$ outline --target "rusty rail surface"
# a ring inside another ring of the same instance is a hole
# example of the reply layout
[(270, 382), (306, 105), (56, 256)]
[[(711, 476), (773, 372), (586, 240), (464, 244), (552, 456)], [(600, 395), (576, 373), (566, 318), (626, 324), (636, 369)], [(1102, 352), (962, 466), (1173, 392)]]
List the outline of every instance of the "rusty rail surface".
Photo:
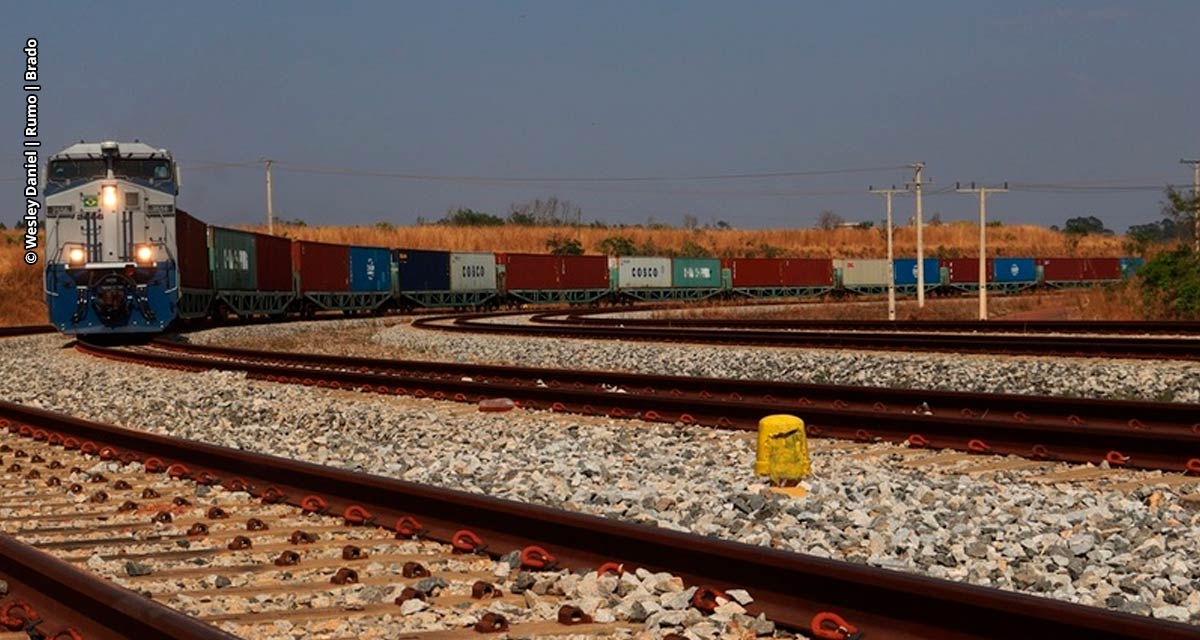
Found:
[(722, 329), (709, 328), (689, 329), (667, 326), (596, 326), (589, 324), (558, 324), (536, 323), (544, 314), (534, 314), (530, 324), (505, 324), (484, 322), (514, 312), (465, 314), (427, 317), (413, 321), (413, 327), (453, 332), (512, 335), (712, 344), (834, 349), (966, 353), (1105, 358), (1200, 360), (1200, 339), (1152, 337), (1015, 334), (990, 335), (893, 331), (791, 331), (734, 327)]
[(0, 534), (0, 578), (8, 583), (9, 595), (0, 602), (0, 629), (26, 633), (30, 639), (62, 640), (121, 640), (132, 638), (151, 640), (232, 640), (234, 636), (91, 574), (4, 534)]
[(319, 497), (324, 511), (368, 516), (371, 523), (395, 522), (408, 531), (415, 520), (432, 540), (447, 541), (459, 530), (469, 527), (486, 541), (489, 550), (501, 551), (532, 543), (544, 547), (568, 567), (594, 567), (610, 561), (675, 573), (687, 582), (716, 589), (745, 588), (757, 599), (750, 612), (763, 612), (783, 626), (808, 631), (821, 614), (834, 613), (855, 627), (863, 640), (969, 639), (1086, 637), (1092, 640), (1141, 639), (1172, 640), (1196, 637), (1197, 627), (1008, 592), (775, 550), (427, 486), (96, 423), (2, 401), (0, 412), (10, 430), (23, 436), (128, 460), (137, 458), (159, 472), (178, 462), (175, 473), (192, 477), (210, 474), (209, 480), (249, 490), (253, 495), (279, 497), (289, 504), (312, 504), (311, 496)]
[(77, 348), (93, 355), (159, 366), (240, 371), (264, 380), (476, 402), (485, 398), (508, 397), (524, 407), (749, 430), (765, 415), (791, 412), (806, 419), (809, 435), (871, 441), (907, 442), (911, 446), (955, 449), (982, 454), (1013, 454), (1044, 460), (1097, 463), (1105, 461), (1114, 466), (1200, 473), (1200, 408), (1193, 404), (1099, 400), (1006, 394), (991, 394), (648, 375), (628, 373), (395, 360), (240, 349), (158, 340), (153, 346), (163, 349), (130, 351), (80, 343)]
[(739, 328), (816, 331), (933, 332), (1040, 334), (1045, 333), (1131, 334), (1162, 334), (1188, 336), (1200, 336), (1200, 321), (1137, 321), (995, 320), (906, 320), (898, 321), (876, 320), (847, 320), (728, 318), (683, 317), (675, 318), (622, 318), (606, 317), (622, 311), (605, 310), (573, 311), (566, 312), (539, 312), (530, 320), (535, 323), (568, 325), (679, 328)]

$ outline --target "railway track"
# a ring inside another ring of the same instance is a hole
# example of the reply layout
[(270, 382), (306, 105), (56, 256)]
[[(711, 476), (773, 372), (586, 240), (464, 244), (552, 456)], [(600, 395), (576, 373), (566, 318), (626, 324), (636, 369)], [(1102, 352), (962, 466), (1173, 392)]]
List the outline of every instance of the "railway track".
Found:
[[(584, 620), (549, 593), (541, 600), (557, 613), (552, 621), (524, 623), (516, 615), (487, 618), (478, 600), (460, 591), (483, 570), (495, 572), (502, 555), (510, 574), (536, 581), (565, 574), (558, 567), (590, 571), (578, 579), (617, 582), (626, 578), (597, 577), (618, 562), (633, 576), (662, 571), (682, 579), (687, 609), (702, 617), (733, 588), (745, 588), (754, 601), (746, 606), (750, 614), (763, 613), (781, 625), (819, 638), (881, 640), (1085, 637), (1096, 640), (1147, 638), (1170, 640), (1196, 637), (1192, 626), (724, 541), (511, 502), (166, 437), (0, 402), (0, 415), (7, 433), (0, 434), (7, 516), (0, 523), (41, 552), (0, 537), (0, 552), (23, 566), (57, 566), (27, 586), (44, 599), (82, 616), (105, 616), (136, 599), (143, 615), (137, 638), (224, 638), (216, 628), (195, 626), (200, 619), (242, 629), (270, 624), (265, 634), (278, 633), (280, 619), (330, 618), (341, 622), (396, 612), (405, 605), (390, 601), (333, 607), (287, 607), (307, 593), (369, 588), (381, 583), (402, 589), (435, 584), (410, 565), (407, 578), (401, 562), (417, 562), (448, 584), (426, 598), (434, 609), (450, 602), (452, 626), (444, 632), (402, 636), (418, 638), (475, 637), (508, 623), (514, 632), (603, 634), (620, 626), (621, 621), (578, 626), (560, 624)], [(153, 603), (113, 585), (87, 600), (54, 600), (68, 589), (93, 590), (102, 584), (63, 564), (69, 560), (103, 572), (109, 563), (123, 567), (129, 582), (149, 592)], [(189, 628), (155, 602), (169, 602), (195, 613)], [(260, 592), (254, 611), (228, 611), (250, 592)], [(211, 574), (231, 576), (221, 590), (202, 582)], [(350, 627), (332, 626), (326, 637), (336, 637)], [(293, 527), (318, 537), (306, 544)], [(492, 598), (487, 612), (507, 611)], [(213, 602), (226, 605), (223, 615), (210, 610)], [(45, 561), (47, 550), (63, 559)]]
[(24, 326), (14, 326), (0, 327), (0, 338), (14, 337), (52, 333), (57, 332), (56, 328), (50, 325), (26, 325)]
[(1040, 460), (1090, 463), (1200, 474), (1200, 409), (1190, 404), (1100, 400), (717, 379), (574, 370), (395, 360), (252, 350), (190, 344), (162, 339), (145, 348), (123, 349), (78, 342), (77, 349), (96, 356), (159, 366), (197, 370), (216, 369), (244, 372), (251, 377), (271, 381), (469, 402), (505, 397), (530, 408), (747, 430), (755, 429), (762, 416), (791, 412), (805, 418), (810, 436), (905, 443), (913, 447), (960, 450), (978, 454), (1013, 454)]
[[(1116, 334), (1200, 336), (1200, 321), (1075, 321), (1055, 320), (1019, 321), (1002, 319), (985, 321), (919, 320), (890, 321), (882, 320), (855, 320), (769, 319), (748, 318), (732, 320), (737, 328), (804, 331), (915, 332), (950, 333), (1025, 334), (1088, 334), (1111, 335)], [(684, 328), (730, 328), (731, 319), (696, 317), (662, 318), (631, 318), (611, 317), (612, 310), (590, 311), (574, 310), (566, 312), (544, 312), (538, 314), (531, 320), (536, 323), (575, 326)]]
[[(1200, 339), (1155, 336), (1137, 337), (1114, 335), (1058, 335), (1037, 333), (979, 334), (902, 330), (878, 331), (787, 330), (734, 326), (690, 328), (670, 324), (673, 320), (647, 320), (647, 325), (622, 326), (621, 322), (606, 320), (599, 324), (572, 321), (554, 322), (556, 314), (501, 312), (426, 317), (412, 321), (414, 327), (451, 332), (511, 335), (730, 345), (896, 351), (1137, 359), (1200, 360)], [(495, 322), (500, 317), (530, 315), (530, 322), (525, 324)], [(1020, 323), (1026, 327), (1037, 323)]]

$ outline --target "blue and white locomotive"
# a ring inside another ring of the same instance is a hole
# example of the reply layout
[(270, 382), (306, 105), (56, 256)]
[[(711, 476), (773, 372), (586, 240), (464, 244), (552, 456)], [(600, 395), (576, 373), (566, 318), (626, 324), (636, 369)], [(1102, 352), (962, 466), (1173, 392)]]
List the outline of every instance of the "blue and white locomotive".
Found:
[(137, 142), (129, 142), (76, 143), (49, 158), (46, 176), (46, 245), (45, 290), (50, 322), (66, 334), (145, 333), (161, 331), (174, 320), (179, 294), (175, 234), (176, 199), (180, 182), (178, 169), (168, 151)]

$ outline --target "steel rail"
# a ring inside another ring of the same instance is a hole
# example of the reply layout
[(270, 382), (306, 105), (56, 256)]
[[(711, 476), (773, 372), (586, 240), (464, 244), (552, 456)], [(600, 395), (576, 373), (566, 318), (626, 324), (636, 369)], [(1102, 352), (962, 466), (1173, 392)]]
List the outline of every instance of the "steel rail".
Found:
[(489, 553), (497, 554), (532, 543), (546, 548), (567, 567), (592, 567), (613, 560), (657, 571), (671, 571), (689, 583), (718, 589), (745, 588), (757, 599), (749, 611), (762, 612), (788, 628), (807, 629), (818, 614), (831, 611), (857, 627), (865, 640), (969, 639), (1086, 637), (1092, 640), (1143, 639), (1172, 640), (1196, 637), (1197, 627), (1030, 596), (764, 548), (401, 481), (117, 427), (0, 401), (0, 415), (9, 421), (9, 429), (27, 437), (101, 451), (120, 459), (155, 460), (154, 469), (178, 463), (176, 474), (194, 477), (206, 472), (226, 487), (247, 487), (254, 495), (282, 494), (288, 504), (313, 503), (307, 496), (319, 496), (324, 504), (322, 511), (340, 513), (355, 506), (368, 512), (372, 523), (417, 518), (430, 539), (448, 541), (460, 529), (469, 528), (486, 540)]
[(0, 605), (1, 617), (18, 617), (26, 619), (30, 612), (35, 615), (22, 630), (32, 639), (41, 638), (49, 640), (124, 640), (130, 638), (152, 640), (232, 640), (236, 637), (201, 621), (178, 612), (25, 544), (8, 535), (0, 534), (0, 578), (8, 583), (9, 595)]
[(987, 321), (921, 320), (888, 321), (884, 320), (842, 320), (729, 318), (725, 319), (697, 317), (661, 318), (623, 318), (605, 317), (620, 312), (612, 310), (574, 311), (565, 312), (540, 312), (530, 319), (535, 323), (562, 325), (680, 328), (742, 328), (784, 330), (829, 331), (999, 333), (1041, 334), (1048, 333), (1127, 334), (1159, 334), (1200, 336), (1200, 321), (1133, 321), (991, 320)]
[(57, 328), (49, 325), (24, 325), (22, 326), (10, 326), (0, 327), (0, 338), (15, 337), (51, 333), (58, 332)]
[(1141, 338), (1118, 336), (988, 335), (884, 332), (807, 332), (758, 329), (687, 329), (660, 327), (636, 327), (491, 323), (482, 321), (499, 315), (479, 313), (422, 318), (411, 323), (414, 327), (462, 333), (648, 341), (708, 344), (837, 349), (966, 353), (1043, 356), (1186, 360), (1200, 360), (1200, 340), (1153, 337)]
[[(1028, 396), (997, 396), (1007, 411), (993, 411), (988, 394), (960, 394), (889, 389), (873, 390), (859, 388), (686, 378), (475, 365), (405, 362), (175, 344), (159, 341), (172, 352), (130, 351), (82, 343), (77, 348), (92, 355), (161, 366), (239, 371), (263, 380), (356, 389), (470, 402), (505, 396), (529, 408), (750, 430), (766, 415), (792, 412), (806, 419), (809, 435), (872, 441), (906, 442), (911, 446), (957, 449), (982, 454), (1014, 454), (1046, 460), (1098, 463), (1107, 460), (1111, 465), (1200, 473), (1200, 424), (1200, 411), (1193, 405), (1164, 403), (1102, 402)], [(1126, 423), (1102, 421), (1103, 414), (1122, 415), (1117, 411), (1141, 411), (1147, 422), (1133, 419)], [(863, 401), (875, 397), (890, 401), (893, 411), (876, 398), (871, 406)], [(1055, 414), (1055, 420), (1034, 412), (1033, 407)], [(599, 387), (616, 383), (627, 393)], [(912, 410), (920, 403), (930, 406), (929, 412)]]

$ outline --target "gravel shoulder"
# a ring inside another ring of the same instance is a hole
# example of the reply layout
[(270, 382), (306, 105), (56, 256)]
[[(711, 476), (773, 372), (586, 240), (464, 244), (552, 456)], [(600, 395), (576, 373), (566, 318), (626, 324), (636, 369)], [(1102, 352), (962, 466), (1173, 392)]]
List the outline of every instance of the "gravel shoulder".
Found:
[[(469, 405), (262, 383), (225, 371), (193, 374), (97, 360), (68, 349), (60, 336), (8, 339), (0, 366), (5, 396), (17, 402), (172, 435), (500, 497), (774, 547), (1177, 620), (1200, 621), (1200, 509), (1180, 496), (1196, 490), (1188, 486), (1118, 493), (1067, 484), (1043, 486), (1021, 482), (1023, 471), (972, 476), (907, 468), (899, 464), (903, 450), (861, 459), (827, 447), (815, 452), (810, 496), (800, 501), (770, 494), (752, 473), (753, 443), (748, 434), (522, 411), (484, 415)], [(450, 359), (483, 347), (473, 339), (362, 321), (348, 321), (345, 333), (374, 335), (382, 344), (404, 335), (408, 345)], [(304, 326), (226, 328), (207, 333), (207, 339), (263, 331), (291, 340), (305, 340)], [(732, 368), (737, 361), (712, 355), (700, 363), (675, 360), (677, 372), (712, 376), (716, 367)], [(549, 358), (546, 345), (509, 344), (506, 351)], [(622, 348), (610, 350), (611, 358), (637, 365), (637, 358)], [(649, 358), (655, 345), (623, 345)], [(580, 359), (596, 352), (562, 341)], [(524, 364), (579, 363), (560, 352), (557, 360)], [(670, 352), (650, 363), (666, 367)], [(319, 322), (323, 336), (333, 327)], [(497, 360), (505, 345), (494, 344)]]

